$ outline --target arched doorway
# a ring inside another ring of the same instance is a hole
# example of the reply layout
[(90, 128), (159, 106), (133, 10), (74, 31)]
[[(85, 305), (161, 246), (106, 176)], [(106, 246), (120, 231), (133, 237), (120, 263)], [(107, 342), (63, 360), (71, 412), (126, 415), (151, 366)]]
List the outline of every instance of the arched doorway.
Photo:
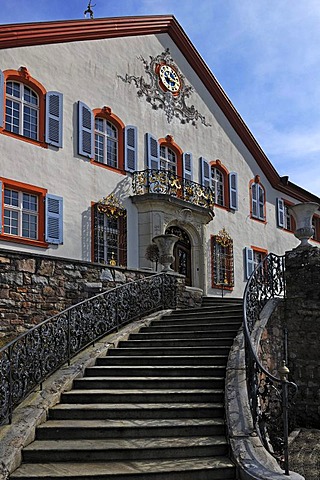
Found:
[(191, 286), (192, 282), (191, 273), (191, 244), (190, 239), (186, 231), (176, 226), (171, 226), (166, 229), (166, 234), (173, 234), (179, 237), (179, 239), (176, 243), (174, 249), (174, 254), (175, 260), (173, 264), (173, 269), (180, 274), (185, 275), (186, 279), (186, 285)]

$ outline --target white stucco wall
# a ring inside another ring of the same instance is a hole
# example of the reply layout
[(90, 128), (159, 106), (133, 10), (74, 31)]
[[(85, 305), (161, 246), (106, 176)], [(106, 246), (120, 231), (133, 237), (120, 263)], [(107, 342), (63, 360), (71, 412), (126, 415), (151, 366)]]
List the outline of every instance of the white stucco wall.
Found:
[[(210, 289), (211, 266), (210, 261), (210, 235), (217, 234), (224, 226), (234, 241), (235, 273), (236, 280), (233, 295), (241, 296), (244, 286), (244, 247), (255, 246), (279, 254), (296, 246), (298, 242), (292, 234), (276, 227), (276, 197), (285, 198), (293, 202), (297, 201), (274, 190), (253, 158), (186, 60), (167, 34), (112, 39), (18, 48), (0, 51), (0, 70), (17, 69), (22, 65), (27, 67), (32, 77), (36, 78), (48, 91), (55, 90), (64, 93), (64, 145), (62, 149), (51, 147), (47, 149), (4, 135), (0, 135), (0, 176), (14, 180), (45, 188), (51, 193), (64, 197), (64, 244), (43, 249), (1, 241), (0, 247), (23, 251), (34, 251), (76, 259), (91, 260), (91, 202), (95, 202), (113, 191), (120, 197), (128, 213), (128, 266), (139, 267), (138, 242), (138, 214), (136, 206), (130, 200), (130, 175), (125, 175), (91, 164), (89, 160), (77, 154), (77, 103), (80, 99), (93, 109), (108, 106), (126, 124), (136, 125), (138, 129), (139, 169), (145, 169), (145, 133), (149, 132), (158, 138), (171, 134), (183, 151), (192, 151), (194, 162), (194, 181), (199, 181), (199, 157), (203, 156), (209, 161), (219, 159), (228, 170), (237, 172), (239, 176), (239, 211), (232, 212), (216, 207), (214, 219), (206, 227), (206, 240), (203, 246), (208, 253), (207, 262), (208, 293), (220, 295), (219, 291)], [(163, 110), (153, 110), (144, 97), (138, 98), (136, 87), (123, 82), (117, 75), (145, 75), (143, 64), (137, 57), (143, 56), (146, 60), (163, 52), (167, 47), (186, 80), (195, 90), (188, 102), (193, 104), (212, 126), (207, 128), (199, 122), (197, 127), (182, 124), (176, 119), (169, 125)], [(249, 181), (259, 174), (266, 191), (266, 224), (250, 219)]]

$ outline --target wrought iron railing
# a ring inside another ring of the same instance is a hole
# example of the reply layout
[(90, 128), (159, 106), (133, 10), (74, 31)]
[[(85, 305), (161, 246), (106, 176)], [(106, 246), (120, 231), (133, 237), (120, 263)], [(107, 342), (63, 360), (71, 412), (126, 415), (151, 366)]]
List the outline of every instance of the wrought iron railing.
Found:
[(292, 402), (298, 387), (294, 383), (287, 380), (288, 369), (283, 361), (283, 366), (278, 370), (279, 378), (272, 374), (262, 365), (258, 353), (258, 346), (254, 343), (253, 335), (260, 322), (260, 313), (269, 300), (275, 298), (285, 298), (285, 257), (269, 254), (257, 267), (248, 281), (244, 294), (244, 330), (246, 354), (247, 383), (249, 402), (253, 419), (254, 426), (266, 449), (278, 460), (286, 475), (289, 475), (288, 446), (288, 421), (289, 395)]
[(79, 303), (48, 319), (24, 333), (0, 350), (0, 425), (7, 421), (11, 422), (13, 409), (33, 390), (61, 366), (86, 347), (105, 335), (134, 320), (161, 309), (172, 308), (176, 307), (176, 277), (169, 274), (161, 273), (113, 288)]
[(137, 195), (144, 195), (149, 193), (154, 194), (164, 194), (176, 197), (193, 204), (212, 210), (214, 205), (214, 195), (212, 190), (209, 186), (205, 186), (179, 176), (171, 172), (164, 170), (145, 170), (136, 172), (133, 175), (133, 192)]

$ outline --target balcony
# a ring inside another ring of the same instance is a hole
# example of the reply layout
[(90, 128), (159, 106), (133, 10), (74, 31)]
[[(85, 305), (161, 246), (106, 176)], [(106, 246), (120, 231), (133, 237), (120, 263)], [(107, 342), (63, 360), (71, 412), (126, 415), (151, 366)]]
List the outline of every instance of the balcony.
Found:
[(210, 187), (206, 187), (192, 181), (179, 176), (171, 172), (163, 170), (146, 170), (133, 173), (133, 182), (132, 184), (134, 195), (145, 195), (149, 194), (166, 195), (173, 197), (212, 211), (214, 206), (214, 196)]

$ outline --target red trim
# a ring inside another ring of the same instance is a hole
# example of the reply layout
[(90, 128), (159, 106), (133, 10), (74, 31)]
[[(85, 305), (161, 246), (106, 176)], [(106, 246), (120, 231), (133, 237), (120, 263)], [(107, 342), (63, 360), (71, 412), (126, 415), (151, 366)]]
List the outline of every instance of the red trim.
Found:
[(268, 251), (269, 250), (258, 247), (250, 245), (252, 246), (250, 247), (253, 251), (264, 254), (266, 256), (268, 255)]
[[(20, 134), (16, 134), (12, 132), (6, 130), (4, 125), (0, 130), (1, 133), (8, 136), (20, 139), (29, 143), (48, 148), (48, 146), (45, 142), (45, 100), (46, 90), (43, 85), (31, 76), (26, 67), (20, 67), (20, 70), (7, 70), (3, 71), (5, 84), (8, 81), (15, 81), (22, 84), (26, 85), (36, 92), (38, 96), (39, 102), (38, 134), (38, 140), (34, 140), (30, 138), (24, 136)], [(5, 108), (6, 88), (4, 88), (4, 118), (5, 116)]]
[[(47, 193), (47, 189), (4, 178), (0, 177), (0, 181), (2, 181), (3, 185), (1, 195), (1, 203), (3, 207), (4, 203), (4, 188), (11, 188), (28, 193), (38, 195), (38, 222), (39, 220), (38, 229), (38, 240), (35, 240), (18, 236), (11, 235), (3, 233), (0, 234), (0, 240), (31, 245), (43, 248), (48, 248), (48, 243), (44, 241), (45, 223), (45, 211), (44, 200)], [(3, 226), (4, 220), (4, 210), (2, 207), (2, 215), (1, 223)]]
[(168, 134), (165, 138), (160, 138), (159, 137), (158, 142), (160, 146), (165, 146), (172, 149), (176, 154), (177, 156), (177, 176), (183, 177), (183, 161), (182, 163), (183, 150), (179, 147), (180, 146), (174, 142), (173, 136)]
[(158, 34), (167, 33), (176, 44), (179, 49), (201, 80), (230, 123), (258, 164), (274, 188), (295, 198), (300, 201), (320, 201), (319, 197), (310, 193), (298, 186), (290, 182), (284, 183), (222, 88), (180, 25), (174, 17), (169, 15), (158, 15), (154, 16), (141, 16), (106, 18), (20, 24), (2, 25), (0, 33), (0, 49), (34, 45), (39, 45), (101, 39)]
[(94, 117), (104, 118), (109, 121), (117, 128), (118, 134), (118, 168), (114, 167), (95, 161), (95, 158), (91, 159), (91, 163), (95, 165), (109, 169), (119, 173), (119, 172), (125, 174), (124, 155), (124, 131), (125, 125), (119, 117), (113, 113), (110, 107), (105, 106), (102, 108), (97, 108), (93, 110)]

